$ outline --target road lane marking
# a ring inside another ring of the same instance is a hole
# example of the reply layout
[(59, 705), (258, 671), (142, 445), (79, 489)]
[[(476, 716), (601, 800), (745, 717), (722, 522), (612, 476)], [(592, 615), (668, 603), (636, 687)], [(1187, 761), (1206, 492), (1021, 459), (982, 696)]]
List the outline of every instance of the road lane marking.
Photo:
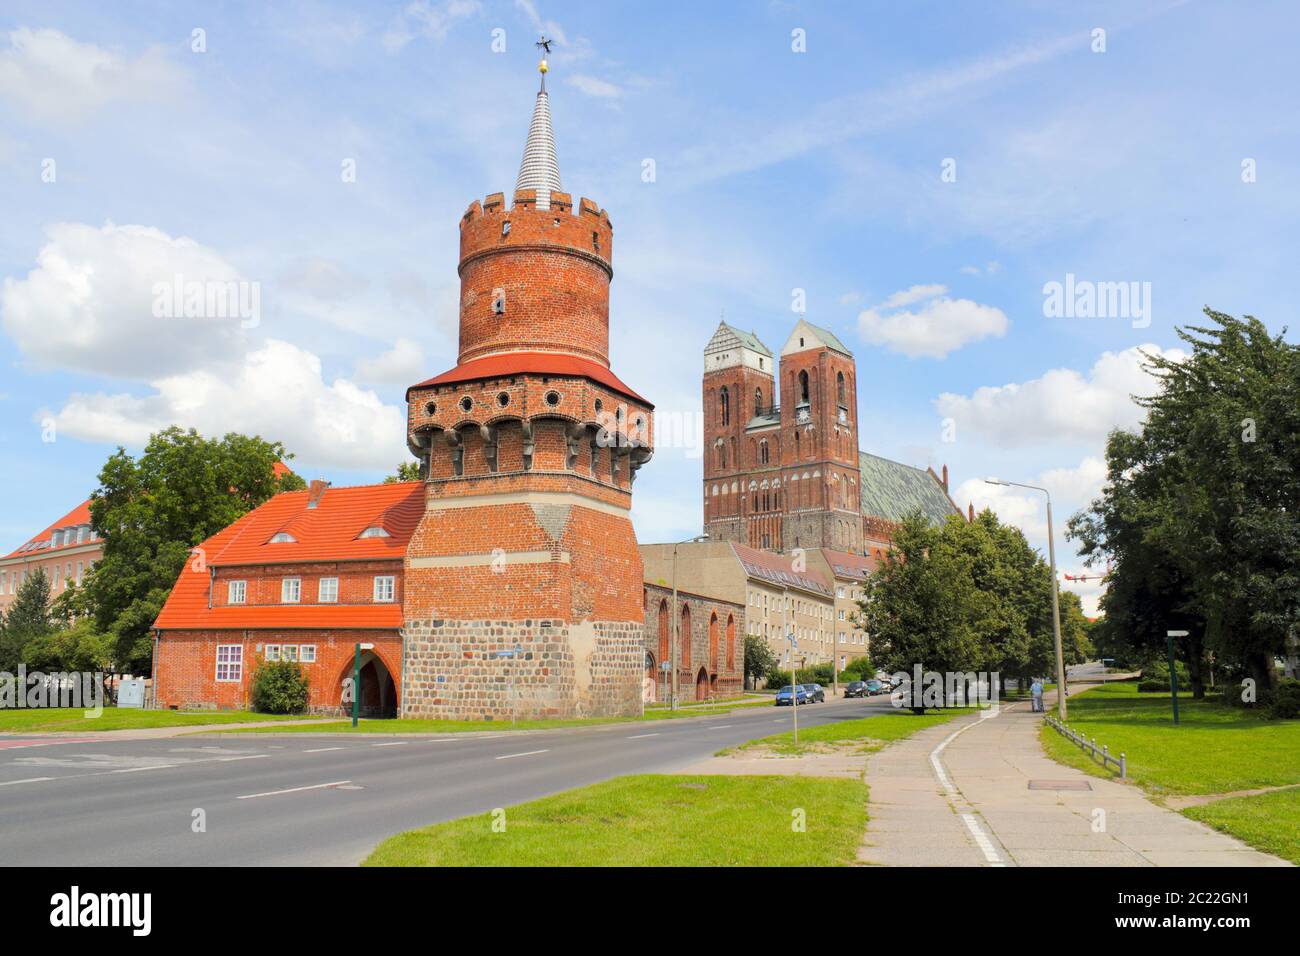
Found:
[(502, 755), (495, 758), (497, 760), (540, 754), (548, 752), (550, 751), (546, 749), (538, 750), (514, 754)]
[(236, 799), (242, 800), (277, 795), (293, 793), (340, 786), (352, 782), (349, 780), (346, 780), (306, 786), (239, 796)]
[(391, 742), (375, 743), (371, 745), (374, 747), (386, 747), (406, 745), (407, 741), (397, 741)]
[[(939, 756), (947, 746), (961, 734), (981, 722), (977, 719), (961, 727), (949, 735), (934, 748), (929, 756), (929, 760), (951, 803), (962, 798), (960, 793), (950, 778)], [(997, 851), (987, 831), (973, 813), (961, 811), (960, 816), (986, 860), (991, 865), (1001, 867), (1005, 865)]]
[(735, 725), (727, 724), (729, 725), (714, 725), (711, 729), (722, 729), (729, 728)]
[(659, 736), (658, 732), (652, 733), (637, 735), (629, 736), (625, 739), (643, 739), (645, 738)]
[(38, 777), (34, 778), (28, 778), (16, 780), (0, 782), (0, 786), (8, 786), (29, 783), (49, 781), (56, 778), (51, 777)]
[(316, 753), (334, 751), (342, 750), (344, 748), (335, 746), (337, 747), (330, 747), (311, 749), (303, 751), (305, 753)]
[(111, 773), (129, 773), (152, 770), (161, 769), (173, 768), (179, 765), (172, 765), (165, 764), (161, 765), (157, 765), (143, 766), (119, 769), (111, 771)]
[(217, 758), (219, 762), (226, 762), (253, 759), (259, 759), (268, 758), (270, 754), (257, 754), (253, 755), (247, 755), (219, 758)]

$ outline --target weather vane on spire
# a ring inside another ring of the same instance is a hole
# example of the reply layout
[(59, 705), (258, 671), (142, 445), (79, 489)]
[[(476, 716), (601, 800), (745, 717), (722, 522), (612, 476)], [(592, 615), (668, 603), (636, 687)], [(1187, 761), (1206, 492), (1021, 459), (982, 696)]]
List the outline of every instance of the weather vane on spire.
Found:
[(542, 34), (539, 41), (534, 44), (541, 50), (542, 55), (538, 68), (541, 75), (541, 89), (545, 91), (545, 74), (549, 71), (548, 61), (547, 59), (551, 51), (551, 46), (554, 41), (547, 38)]

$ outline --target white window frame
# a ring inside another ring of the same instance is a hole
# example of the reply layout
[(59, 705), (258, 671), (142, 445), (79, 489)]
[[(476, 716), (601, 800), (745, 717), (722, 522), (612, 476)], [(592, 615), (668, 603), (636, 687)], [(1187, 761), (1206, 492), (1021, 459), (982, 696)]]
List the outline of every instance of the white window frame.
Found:
[[(328, 576), (326, 577), (321, 577), (318, 582), (318, 603), (338, 603), (339, 579), (337, 576)], [(332, 582), (332, 595), (327, 597), (325, 587), (327, 582)]]
[(277, 644), (267, 644), (264, 648), (264, 659), (269, 662), (274, 661), (279, 661), (281, 658), (281, 645)]
[[(286, 604), (296, 604), (301, 602), (301, 577), (282, 577), (281, 603)], [(292, 588), (292, 597), (289, 596)]]
[(377, 575), (374, 579), (374, 585), (373, 598), (376, 603), (393, 603), (395, 599), (395, 575)]
[[(242, 681), (242, 654), (243, 646), (239, 644), (218, 644), (216, 651), (216, 681), (223, 683), (238, 683)], [(223, 677), (223, 665), (226, 669)]]
[(227, 602), (231, 605), (241, 605), (246, 603), (247, 597), (247, 582), (243, 579), (228, 580), (228, 589)]
[(290, 644), (285, 644), (281, 646), (281, 660), (290, 661), (297, 663), (299, 655), (298, 653), (299, 649), (298, 645)]
[(299, 662), (304, 664), (316, 662), (316, 644), (305, 644), (299, 646)]

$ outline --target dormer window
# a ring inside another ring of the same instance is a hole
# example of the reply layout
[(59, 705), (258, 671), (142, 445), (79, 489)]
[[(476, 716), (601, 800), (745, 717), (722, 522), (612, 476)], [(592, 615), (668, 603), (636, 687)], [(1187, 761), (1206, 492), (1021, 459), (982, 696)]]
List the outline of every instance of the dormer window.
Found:
[(295, 538), (287, 532), (278, 532), (269, 541), (270, 544), (288, 543), (297, 543)]
[(377, 526), (371, 526), (362, 531), (358, 536), (359, 539), (372, 538), (386, 538), (391, 536), (383, 527)]

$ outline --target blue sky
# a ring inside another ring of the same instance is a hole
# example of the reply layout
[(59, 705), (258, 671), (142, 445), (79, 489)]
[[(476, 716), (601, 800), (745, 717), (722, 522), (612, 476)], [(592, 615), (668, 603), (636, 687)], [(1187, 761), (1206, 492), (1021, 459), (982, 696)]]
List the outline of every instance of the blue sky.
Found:
[[(805, 291), (808, 320), (829, 327), (857, 354), (862, 448), (919, 466), (948, 464), (957, 501), (991, 505), (1045, 547), (1044, 516), (1037, 500), (982, 484), (989, 473), (1051, 487), (1059, 526), (1100, 487), (1106, 430), (1139, 420), (1128, 395), (1145, 387), (1136, 348), (1176, 349), (1175, 325), (1198, 321), (1202, 305), (1284, 326), (1298, 240), (1296, 10), (1286, 3), (852, 3), (654, 4), (503, 2), (209, 4), (9, 2), (0, 19), (0, 550), (8, 550), (82, 500), (115, 445), (137, 448), (150, 430), (175, 420), (213, 434), (236, 429), (284, 440), (300, 473), (344, 484), (377, 480), (404, 459), (402, 390), (455, 364), (457, 220), (472, 199), (513, 187), (536, 84), (536, 33), (557, 39), (548, 83), (565, 188), (607, 207), (615, 227), (611, 351), (616, 372), (677, 422), (699, 414), (701, 351), (722, 314), (779, 350), (795, 321), (794, 290)], [(662, 445), (638, 478), (634, 516), (642, 541), (684, 537), (700, 528), (698, 448)], [(257, 283), (260, 321), (155, 319), (149, 287), (176, 272)], [(1149, 314), (1094, 318), (1045, 316), (1044, 285), (1067, 277), (1149, 288)], [(1081, 568), (1058, 533), (1058, 558), (1065, 571)]]

